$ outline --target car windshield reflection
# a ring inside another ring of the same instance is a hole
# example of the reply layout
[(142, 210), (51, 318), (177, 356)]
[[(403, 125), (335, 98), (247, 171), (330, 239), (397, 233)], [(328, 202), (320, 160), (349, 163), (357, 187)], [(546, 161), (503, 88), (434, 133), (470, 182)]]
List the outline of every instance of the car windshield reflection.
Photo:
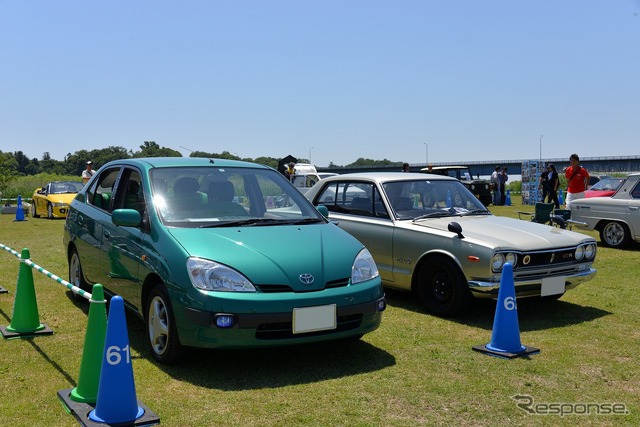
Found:
[(390, 182), (383, 185), (386, 196), (394, 212), (395, 217), (401, 220), (418, 220), (439, 217), (465, 215), (482, 215), (490, 213), (478, 199), (458, 181), (446, 181), (430, 180), (416, 181), (410, 181)]
[(236, 168), (230, 170), (192, 167), (171, 169), (165, 168), (152, 171), (153, 203), (157, 209), (163, 222), (178, 227), (203, 227), (260, 226), (315, 223), (324, 222), (320, 215), (299, 191), (289, 185), (276, 171), (251, 168), (244, 169)]

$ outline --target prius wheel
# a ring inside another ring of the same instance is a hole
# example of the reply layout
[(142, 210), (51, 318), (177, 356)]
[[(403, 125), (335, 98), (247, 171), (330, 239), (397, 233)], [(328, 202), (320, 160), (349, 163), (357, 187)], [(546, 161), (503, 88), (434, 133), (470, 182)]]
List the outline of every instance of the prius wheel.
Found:
[(32, 201), (31, 206), (31, 216), (34, 218), (39, 218), (40, 216), (39, 214), (38, 216), (36, 209), (36, 205), (35, 201)]
[(616, 248), (622, 247), (628, 243), (630, 239), (630, 233), (626, 225), (619, 222), (612, 221), (607, 223), (600, 229), (600, 238), (604, 245), (609, 247)]
[(47, 216), (49, 219), (53, 219), (54, 218), (53, 213), (52, 205), (53, 204), (49, 203), (47, 205)]
[(182, 347), (179, 340), (171, 303), (167, 291), (163, 285), (156, 285), (151, 291), (147, 298), (145, 322), (146, 320), (148, 342), (154, 358), (158, 361), (165, 364), (175, 364), (179, 359), (182, 352)]
[[(77, 251), (74, 249), (72, 249), (69, 259), (68, 266), (69, 264), (69, 283), (87, 292), (91, 291), (89, 285), (85, 279), (83, 273), (79, 257)], [(73, 293), (74, 299), (81, 301), (85, 301), (85, 298), (74, 292)]]
[(417, 289), (420, 300), (424, 304), (428, 311), (439, 316), (448, 317), (460, 314), (468, 308), (472, 300), (472, 296), (468, 288), (467, 280), (459, 268), (453, 261), (446, 257), (442, 256), (433, 256), (421, 267), (419, 272)]

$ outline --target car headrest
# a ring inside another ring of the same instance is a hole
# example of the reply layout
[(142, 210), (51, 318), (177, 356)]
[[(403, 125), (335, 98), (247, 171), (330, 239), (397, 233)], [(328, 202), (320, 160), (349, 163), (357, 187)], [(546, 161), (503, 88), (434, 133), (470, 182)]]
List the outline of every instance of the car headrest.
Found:
[(181, 177), (176, 180), (173, 187), (175, 194), (190, 193), (196, 193), (199, 189), (199, 182), (195, 178), (191, 177)]
[(208, 195), (208, 200), (212, 202), (229, 202), (233, 200), (235, 191), (233, 184), (229, 181), (213, 181), (209, 183), (207, 195)]

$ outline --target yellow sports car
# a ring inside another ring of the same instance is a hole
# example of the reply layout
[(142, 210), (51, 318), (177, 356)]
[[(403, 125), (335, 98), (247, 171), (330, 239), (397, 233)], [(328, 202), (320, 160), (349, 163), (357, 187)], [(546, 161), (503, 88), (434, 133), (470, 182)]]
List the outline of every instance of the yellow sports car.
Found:
[(49, 219), (56, 218), (66, 218), (69, 206), (71, 202), (76, 195), (82, 188), (84, 184), (82, 182), (70, 181), (58, 181), (48, 183), (46, 186), (36, 189), (32, 197), (31, 206), (31, 211), (32, 217), (37, 218), (45, 214)]

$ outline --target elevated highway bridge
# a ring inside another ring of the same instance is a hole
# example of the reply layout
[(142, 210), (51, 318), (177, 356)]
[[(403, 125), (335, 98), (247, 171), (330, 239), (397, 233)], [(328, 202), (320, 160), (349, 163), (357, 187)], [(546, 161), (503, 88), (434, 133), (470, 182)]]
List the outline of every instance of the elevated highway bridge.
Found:
[[(615, 172), (636, 172), (640, 171), (640, 155), (628, 156), (592, 157), (581, 157), (580, 164), (584, 167), (592, 174), (603, 174)], [(445, 162), (432, 162), (432, 166), (440, 166), (457, 165), (468, 166), (474, 176), (488, 177), (494, 171), (496, 166), (507, 167), (510, 174), (520, 174), (523, 161), (539, 160), (541, 159), (521, 159), (517, 160), (475, 161)], [(318, 171), (322, 172), (345, 173), (365, 172), (400, 171), (402, 165), (382, 165), (380, 166), (332, 167), (317, 167)], [(553, 163), (558, 171), (570, 165), (567, 155), (565, 158), (544, 158), (540, 160), (546, 164)], [(424, 163), (413, 163), (409, 162), (410, 168), (410, 172), (419, 172), (428, 165)]]

